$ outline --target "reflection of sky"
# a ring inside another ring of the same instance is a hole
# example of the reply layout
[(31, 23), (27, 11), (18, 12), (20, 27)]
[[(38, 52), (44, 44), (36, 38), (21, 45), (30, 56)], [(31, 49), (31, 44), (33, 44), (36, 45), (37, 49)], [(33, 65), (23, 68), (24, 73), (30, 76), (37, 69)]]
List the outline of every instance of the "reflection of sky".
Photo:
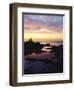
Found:
[[(27, 28), (28, 29), (30, 30), (30, 27), (31, 27), (33, 31), (33, 26), (34, 28), (34, 30), (37, 29), (45, 28), (48, 27), (49, 30), (59, 31), (60, 32), (63, 28), (63, 16), (59, 15), (24, 15), (25, 29)], [(35, 28), (34, 26), (38, 26)], [(41, 23), (41, 27), (40, 25)], [(27, 24), (28, 24), (28, 25), (27, 26)], [(35, 25), (35, 24), (36, 24), (37, 25)], [(39, 28), (38, 27), (39, 25)], [(28, 27), (29, 27), (29, 28), (28, 28)]]

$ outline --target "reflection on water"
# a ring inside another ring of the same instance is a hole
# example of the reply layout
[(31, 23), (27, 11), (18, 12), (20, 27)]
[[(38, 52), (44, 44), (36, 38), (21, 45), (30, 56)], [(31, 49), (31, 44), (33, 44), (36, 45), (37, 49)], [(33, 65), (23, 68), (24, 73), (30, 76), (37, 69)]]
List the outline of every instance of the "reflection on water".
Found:
[(50, 52), (52, 49), (52, 47), (50, 46), (45, 46), (40, 50)]

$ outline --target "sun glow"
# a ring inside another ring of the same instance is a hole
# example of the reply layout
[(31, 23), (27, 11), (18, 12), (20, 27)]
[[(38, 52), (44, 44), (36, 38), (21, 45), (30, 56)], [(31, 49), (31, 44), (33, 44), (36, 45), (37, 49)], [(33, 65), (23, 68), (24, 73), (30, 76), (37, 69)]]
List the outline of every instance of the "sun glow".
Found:
[(63, 39), (63, 33), (58, 32), (50, 33), (40, 32), (42, 33), (38, 32), (24, 32), (24, 41), (26, 41), (30, 39), (31, 37), (33, 41), (37, 42), (38, 41), (39, 42), (44, 41), (48, 42), (49, 41), (62, 41)]

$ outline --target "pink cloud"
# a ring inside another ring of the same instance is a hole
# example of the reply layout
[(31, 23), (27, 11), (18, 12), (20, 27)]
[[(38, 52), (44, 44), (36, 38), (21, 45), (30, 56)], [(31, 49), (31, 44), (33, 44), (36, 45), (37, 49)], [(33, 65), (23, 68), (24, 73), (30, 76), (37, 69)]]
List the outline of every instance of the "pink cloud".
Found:
[[(26, 32), (31, 31), (37, 31), (41, 32), (39, 31), (46, 32), (55, 32), (53, 31), (58, 32), (60, 28), (54, 26), (50, 26), (46, 24), (37, 22), (31, 21), (27, 19), (26, 19), (24, 23), (24, 30), (28, 31)], [(60, 31), (61, 31), (61, 30), (60, 29)]]

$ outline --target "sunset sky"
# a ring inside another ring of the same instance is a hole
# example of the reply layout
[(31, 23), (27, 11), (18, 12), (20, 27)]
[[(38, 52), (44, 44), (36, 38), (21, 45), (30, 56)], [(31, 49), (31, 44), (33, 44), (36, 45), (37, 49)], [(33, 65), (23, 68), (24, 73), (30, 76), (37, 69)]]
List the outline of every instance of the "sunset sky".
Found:
[(32, 15), (28, 14), (30, 15), (24, 14), (24, 18), (23, 16), (24, 20), (24, 41), (26, 41), (30, 39), (31, 37), (33, 41), (38, 42), (43, 42), (58, 41), (63, 41), (63, 16), (59, 15), (33, 15), (35, 14)]

